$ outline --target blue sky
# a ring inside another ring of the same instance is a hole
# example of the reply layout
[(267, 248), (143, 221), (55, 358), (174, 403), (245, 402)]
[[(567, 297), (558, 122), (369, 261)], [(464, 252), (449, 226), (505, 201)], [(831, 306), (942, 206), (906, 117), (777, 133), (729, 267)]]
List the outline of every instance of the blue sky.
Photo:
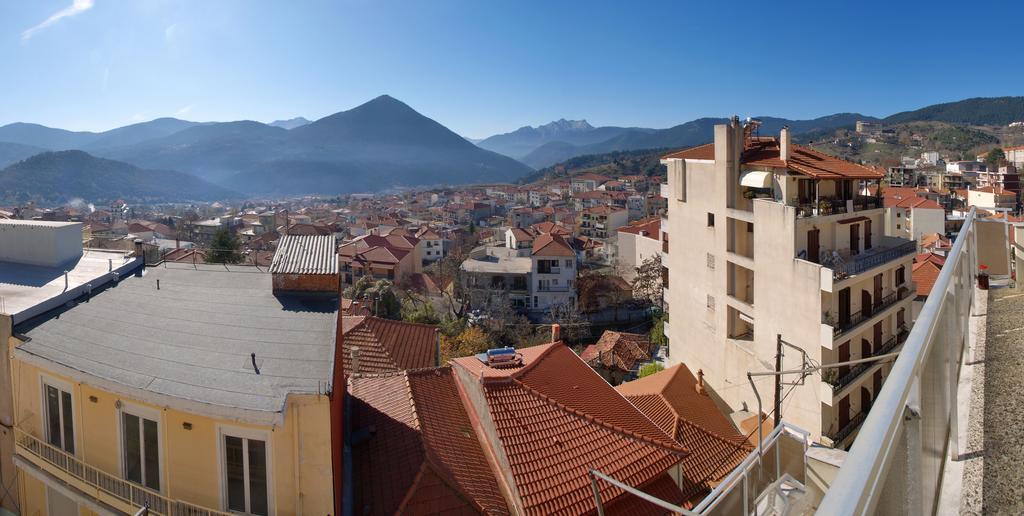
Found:
[(586, 2), (345, 0), (341, 1), (0, 0), (0, 124), (25, 121), (78, 130), (102, 130), (166, 115), (200, 121), (252, 119), (263, 121), (301, 116), (313, 119), (355, 106), (387, 92), (461, 134), (475, 138), (562, 118), (585, 118), (595, 125), (667, 127), (702, 116), (763, 115), (809, 118), (848, 110), (879, 116), (970, 96), (1024, 95), (1021, 36), (1024, 2), (771, 2)]

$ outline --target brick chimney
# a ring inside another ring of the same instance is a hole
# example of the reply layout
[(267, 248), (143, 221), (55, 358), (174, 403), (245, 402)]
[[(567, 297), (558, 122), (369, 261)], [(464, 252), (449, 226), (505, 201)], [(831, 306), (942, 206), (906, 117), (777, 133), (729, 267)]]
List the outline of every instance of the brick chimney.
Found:
[(705, 388), (704, 381), (704, 374), (702, 369), (699, 369), (697, 375), (698, 379), (697, 383), (695, 387), (697, 393), (703, 395), (707, 395), (707, 392)]
[(781, 129), (779, 142), (780, 148), (780, 159), (787, 162), (790, 158), (791, 152), (791, 139), (790, 130), (787, 125)]

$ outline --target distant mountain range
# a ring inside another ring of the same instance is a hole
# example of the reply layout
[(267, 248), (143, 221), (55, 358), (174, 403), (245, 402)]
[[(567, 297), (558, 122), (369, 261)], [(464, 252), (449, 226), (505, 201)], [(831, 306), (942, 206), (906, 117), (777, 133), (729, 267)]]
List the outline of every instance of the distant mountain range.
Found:
[[(102, 132), (75, 132), (28, 123), (15, 123), (0, 127), (0, 168), (20, 174), (0, 179), (18, 187), (17, 196), (36, 194), (45, 197), (60, 197), (65, 189), (51, 195), (40, 186), (31, 189), (32, 168), (54, 165), (54, 155), (41, 160), (26, 159), (41, 153), (70, 150), (86, 151), (89, 158), (105, 158), (103, 165), (90, 168), (95, 177), (80, 185), (92, 196), (119, 191), (120, 185), (103, 183), (107, 180), (131, 180), (140, 174), (171, 174), (175, 171), (197, 177), (177, 176), (183, 187), (169, 182), (133, 183), (128, 192), (141, 198), (201, 199), (193, 188), (210, 187), (210, 198), (239, 193), (244, 196), (275, 196), (305, 194), (336, 194), (398, 187), (509, 182), (574, 157), (651, 149), (681, 148), (712, 141), (714, 124), (725, 123), (727, 118), (702, 118), (664, 129), (629, 127), (594, 127), (585, 120), (560, 120), (536, 127), (525, 127), (478, 141), (466, 139), (386, 94), (357, 107), (312, 122), (301, 117), (266, 124), (253, 121), (199, 123), (166, 117)], [(893, 124), (920, 121), (944, 122), (961, 125), (1003, 125), (1024, 119), (1024, 97), (977, 98), (931, 106), (880, 119), (855, 113), (840, 113), (807, 121), (762, 116), (761, 134), (774, 134), (787, 125), (798, 138), (811, 139), (854, 126), (858, 119)], [(66, 181), (72, 177), (53, 168), (40, 171)], [(89, 161), (79, 153), (71, 160)], [(122, 175), (99, 173), (115, 170)], [(647, 161), (635, 160), (642, 167)]]
[(66, 131), (33, 124), (17, 123), (0, 127), (0, 158), (0, 163), (21, 159), (36, 149), (43, 151), (78, 149), (99, 157), (120, 161), (144, 169), (171, 170), (188, 173), (225, 188), (250, 195), (289, 195), (315, 193), (332, 194), (380, 190), (392, 187), (512, 181), (532, 171), (529, 167), (508, 157), (480, 148), (394, 98), (384, 95), (357, 107), (305, 124), (301, 118), (269, 124), (252, 121), (201, 123), (172, 119), (160, 119), (100, 133)]
[[(682, 148), (712, 141), (714, 125), (727, 122), (727, 118), (702, 118), (665, 129), (609, 127), (593, 127), (584, 121), (574, 122), (563, 120), (537, 127), (524, 127), (512, 132), (486, 138), (477, 143), (481, 147), (513, 157), (538, 170), (578, 156), (633, 150), (660, 148)], [(893, 124), (915, 121), (938, 121), (967, 125), (1004, 125), (1024, 119), (1024, 97), (1001, 97), (997, 98), (978, 98), (930, 106), (917, 110), (900, 113), (881, 119), (856, 113), (840, 113), (809, 120), (795, 120), (773, 117), (755, 117), (762, 121), (761, 134), (776, 134), (784, 126), (789, 126), (794, 135), (826, 134), (839, 128), (852, 128), (858, 120)]]
[(121, 199), (131, 202), (193, 201), (208, 201), (220, 199), (238, 198), (239, 194), (185, 173), (159, 170), (145, 170), (126, 163), (94, 157), (83, 151), (71, 150), (37, 154), (0, 170), (0, 202), (17, 203), (32, 201), (46, 205), (60, 205), (76, 198), (99, 202)]
[(291, 119), (285, 120), (277, 120), (267, 125), (275, 127), (279, 127), (288, 130), (305, 125), (306, 125), (312, 122), (308, 120), (303, 117), (296, 117)]

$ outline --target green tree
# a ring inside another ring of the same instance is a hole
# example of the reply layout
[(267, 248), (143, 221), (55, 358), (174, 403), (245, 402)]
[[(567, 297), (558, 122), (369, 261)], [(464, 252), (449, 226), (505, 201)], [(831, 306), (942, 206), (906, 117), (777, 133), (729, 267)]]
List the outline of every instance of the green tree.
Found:
[(210, 249), (206, 257), (207, 263), (222, 263), (233, 264), (242, 262), (244, 257), (239, 251), (240, 247), (240, 243), (236, 236), (226, 229), (221, 229), (216, 232), (211, 243)]
[(1006, 161), (1006, 156), (1003, 150), (997, 147), (988, 152), (986, 159), (987, 164), (991, 167), (996, 167)]
[(653, 326), (650, 331), (650, 342), (656, 346), (665, 346), (669, 344), (666, 336), (664, 333), (664, 315), (659, 317), (655, 317)]
[(637, 377), (642, 378), (654, 374), (660, 371), (664, 370), (664, 366), (657, 362), (653, 362), (641, 366), (641, 367)]
[(370, 276), (363, 276), (352, 286), (345, 289), (343, 296), (350, 299), (361, 301), (370, 311), (375, 316), (391, 319), (400, 319), (402, 306), (394, 291), (392, 282), (383, 279), (375, 281)]
[(468, 356), (484, 352), (489, 349), (491, 341), (487, 334), (481, 329), (477, 327), (468, 327), (457, 335), (453, 337), (452, 336), (442, 335), (440, 344), (441, 352), (441, 363), (446, 364), (450, 359)]

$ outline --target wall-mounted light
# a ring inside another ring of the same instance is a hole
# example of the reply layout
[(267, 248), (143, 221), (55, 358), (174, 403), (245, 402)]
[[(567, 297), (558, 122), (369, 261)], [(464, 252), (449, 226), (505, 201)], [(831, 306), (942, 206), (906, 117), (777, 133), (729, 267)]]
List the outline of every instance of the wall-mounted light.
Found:
[(192, 430), (192, 423), (188, 422), (183, 422), (182, 426), (184, 430)]

